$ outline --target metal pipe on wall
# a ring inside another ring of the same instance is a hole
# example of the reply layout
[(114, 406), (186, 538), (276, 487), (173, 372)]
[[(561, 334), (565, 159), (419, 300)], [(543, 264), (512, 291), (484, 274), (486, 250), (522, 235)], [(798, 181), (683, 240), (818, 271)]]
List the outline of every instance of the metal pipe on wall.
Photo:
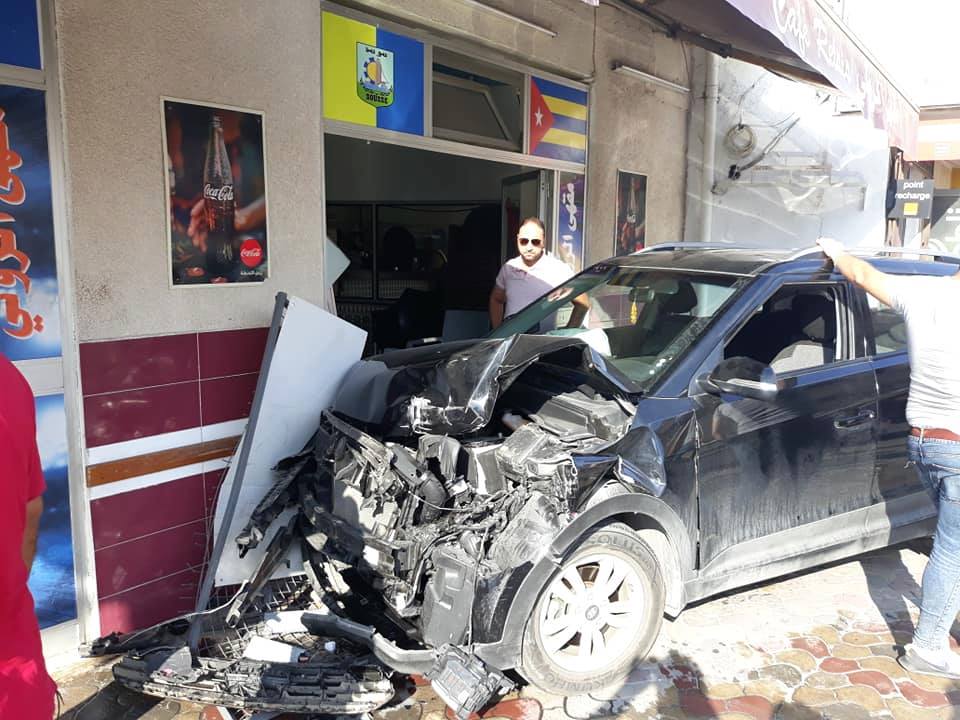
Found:
[(712, 230), (712, 216), (713, 212), (712, 191), (714, 183), (714, 173), (719, 92), (719, 56), (709, 51), (706, 56), (706, 74), (704, 96), (704, 128), (703, 151), (700, 196), (702, 208), (700, 242), (711, 242)]

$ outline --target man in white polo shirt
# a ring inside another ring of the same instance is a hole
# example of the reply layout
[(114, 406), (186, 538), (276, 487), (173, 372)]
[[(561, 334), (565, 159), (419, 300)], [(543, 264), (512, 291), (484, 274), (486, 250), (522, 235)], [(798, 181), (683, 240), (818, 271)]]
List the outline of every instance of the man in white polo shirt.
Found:
[[(495, 329), (501, 325), (504, 318), (515, 314), (557, 286), (571, 278), (574, 274), (567, 264), (545, 252), (545, 231), (543, 222), (537, 217), (529, 217), (522, 222), (517, 237), (518, 256), (507, 261), (498, 272), (489, 302), (490, 325)], [(588, 308), (586, 297), (580, 296), (572, 300), (574, 308), (567, 326), (576, 327), (581, 325)]]

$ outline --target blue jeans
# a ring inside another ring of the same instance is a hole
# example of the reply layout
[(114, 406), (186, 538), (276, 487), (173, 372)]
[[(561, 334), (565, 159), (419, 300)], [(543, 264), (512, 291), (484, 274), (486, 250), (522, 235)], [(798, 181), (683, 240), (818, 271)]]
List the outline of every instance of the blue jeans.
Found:
[(918, 437), (908, 436), (909, 457), (916, 466), (925, 487), (938, 509), (938, 517), (931, 556), (923, 575), (921, 611), (913, 642), (921, 647), (936, 650), (947, 649), (949, 645), (949, 633), (960, 607), (960, 442), (926, 438), (921, 442)]

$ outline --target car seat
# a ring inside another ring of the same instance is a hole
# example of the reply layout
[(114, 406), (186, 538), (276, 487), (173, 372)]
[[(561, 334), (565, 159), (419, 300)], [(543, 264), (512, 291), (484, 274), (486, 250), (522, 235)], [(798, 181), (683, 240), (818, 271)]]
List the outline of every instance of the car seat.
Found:
[(784, 310), (765, 310), (753, 316), (741, 329), (731, 341), (725, 351), (725, 357), (748, 357), (769, 366), (781, 349), (795, 342), (806, 338), (798, 333), (791, 309)]
[(906, 347), (908, 343), (908, 339), (906, 330), (906, 326), (902, 319), (898, 318), (884, 330), (879, 329), (876, 317), (874, 317), (874, 325), (876, 334), (875, 345), (877, 354), (881, 354), (900, 350)]
[(688, 282), (679, 282), (675, 293), (663, 297), (658, 311), (652, 319), (652, 326), (643, 336), (638, 349), (632, 355), (637, 356), (657, 356), (669, 344), (688, 326), (692, 319), (691, 312), (698, 306), (698, 298), (692, 284)]
[(770, 364), (777, 373), (787, 373), (803, 369), (820, 366), (834, 361), (836, 341), (836, 307), (833, 301), (821, 295), (802, 294), (795, 297), (791, 307), (791, 312), (799, 330), (799, 339), (787, 346), (774, 357)]

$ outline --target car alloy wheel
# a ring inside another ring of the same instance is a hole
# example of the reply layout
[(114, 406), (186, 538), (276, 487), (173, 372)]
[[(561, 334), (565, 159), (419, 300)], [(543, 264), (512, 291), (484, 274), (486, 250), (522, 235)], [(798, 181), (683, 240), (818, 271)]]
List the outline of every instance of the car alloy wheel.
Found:
[(662, 575), (655, 553), (630, 527), (617, 523), (593, 529), (584, 535), (579, 544), (543, 588), (524, 631), (520, 672), (531, 682), (547, 691), (565, 695), (580, 694), (613, 685), (626, 677), (639, 659), (647, 654), (657, 637), (662, 619), (665, 597)]
[(593, 672), (608, 664), (611, 657), (622, 654), (635, 639), (638, 618), (642, 617), (647, 598), (636, 568), (617, 555), (605, 553), (595, 553), (577, 559), (575, 563), (566, 566), (548, 587), (546, 600), (541, 607), (539, 621), (536, 626), (539, 641), (549, 659), (558, 666), (579, 673)]

